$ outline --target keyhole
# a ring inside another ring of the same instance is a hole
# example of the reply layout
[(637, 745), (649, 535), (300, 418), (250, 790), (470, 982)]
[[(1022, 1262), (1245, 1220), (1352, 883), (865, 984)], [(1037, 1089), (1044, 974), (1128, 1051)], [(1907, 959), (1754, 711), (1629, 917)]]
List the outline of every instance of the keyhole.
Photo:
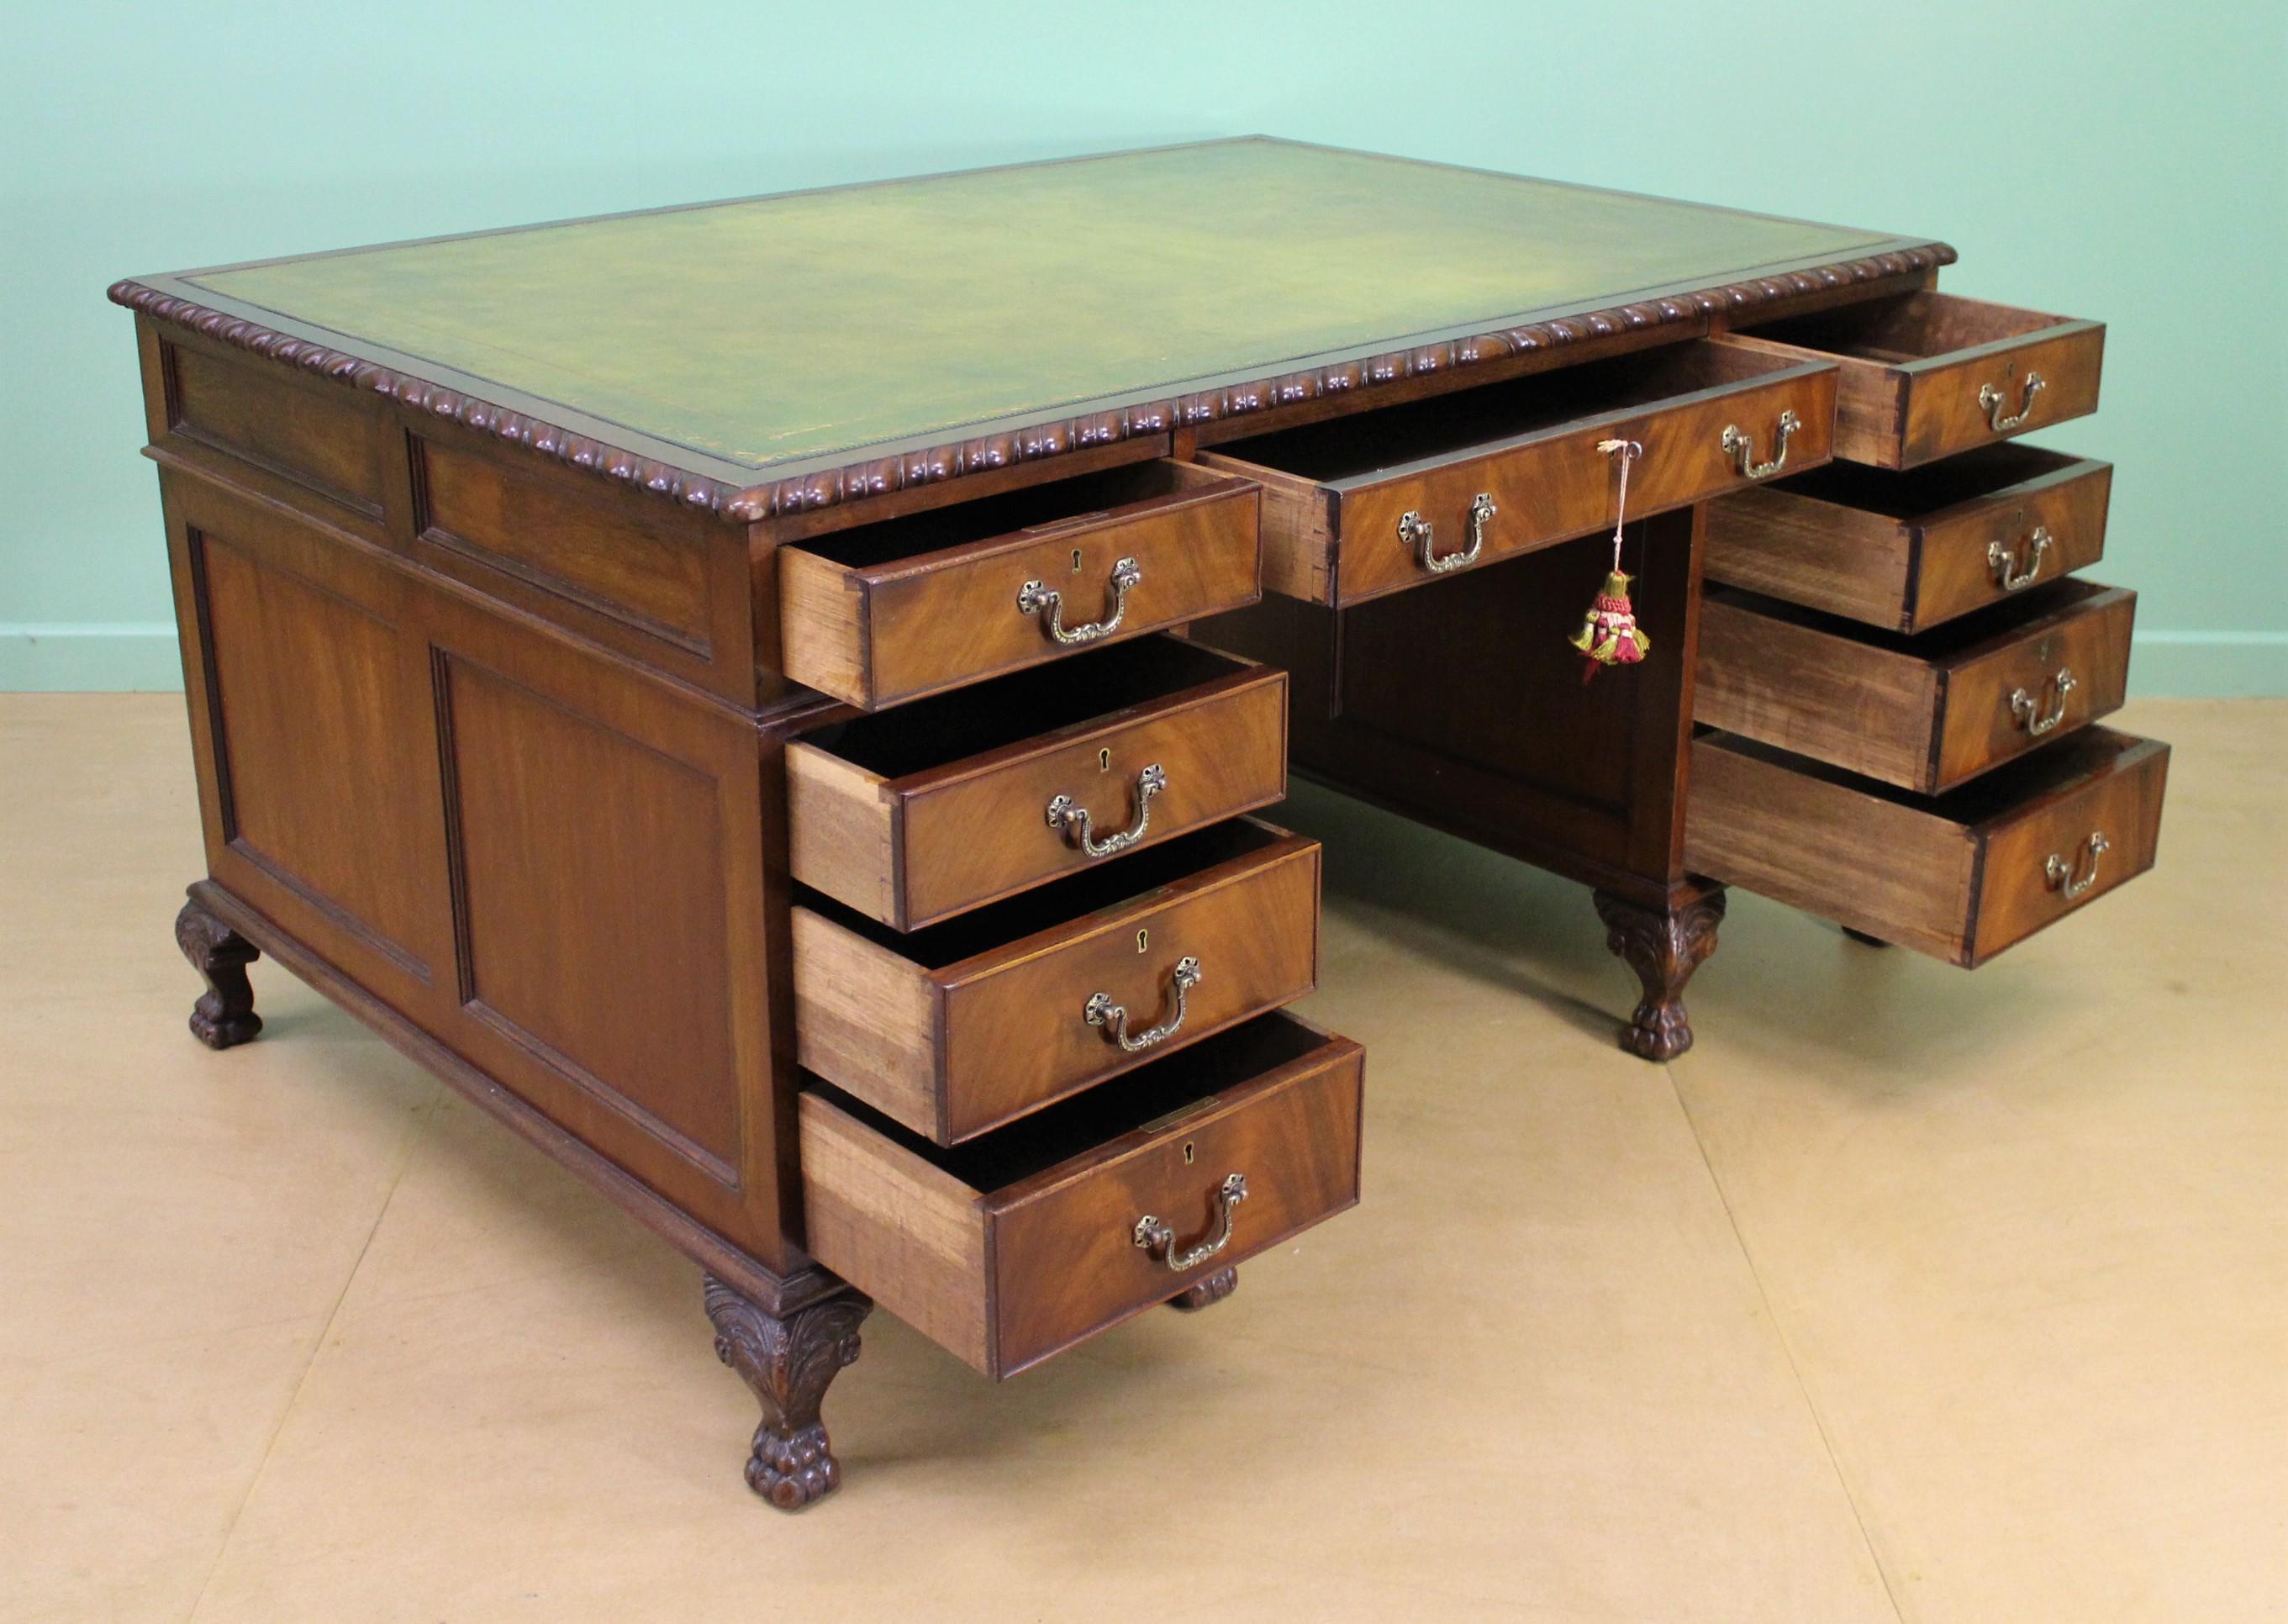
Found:
[(1083, 565), (1083, 553), (1081, 549), (1074, 549), (1071, 554), (1071, 566), (1073, 572), (1077, 573), (1081, 571)]
[(1148, 948), (1148, 928), (1139, 928), (1136, 938), (1137, 952), (1140, 955), (1145, 954)]
[(1182, 1147), (1182, 1159), (1186, 1165), (1192, 1165), (1196, 1158), (1195, 1142), (1186, 1141)]
[(1106, 772), (1109, 770), (1111, 766), (1111, 754), (1108, 747), (1100, 749), (1099, 754), (1100, 772)]

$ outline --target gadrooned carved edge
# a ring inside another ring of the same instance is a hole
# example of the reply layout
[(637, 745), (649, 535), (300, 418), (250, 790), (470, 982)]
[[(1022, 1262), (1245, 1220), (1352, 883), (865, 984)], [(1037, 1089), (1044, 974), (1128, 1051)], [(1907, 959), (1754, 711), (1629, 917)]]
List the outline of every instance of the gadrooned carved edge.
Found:
[(139, 313), (324, 378), (385, 395), (409, 407), (740, 524), (804, 513), (1154, 434), (1609, 336), (1725, 314), (1850, 285), (1919, 274), (1956, 261), (1952, 247), (1933, 242), (1873, 256), (1421, 346), (1107, 411), (1054, 419), (1035, 426), (744, 487), (688, 472), (481, 399), (125, 279), (107, 290), (111, 300)]

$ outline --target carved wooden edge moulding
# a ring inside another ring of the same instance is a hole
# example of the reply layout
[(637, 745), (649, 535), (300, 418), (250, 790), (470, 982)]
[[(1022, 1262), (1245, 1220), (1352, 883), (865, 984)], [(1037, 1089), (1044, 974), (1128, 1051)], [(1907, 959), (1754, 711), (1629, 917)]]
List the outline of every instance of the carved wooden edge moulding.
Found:
[(747, 486), (701, 475), (441, 385), (128, 279), (108, 288), (112, 301), (141, 314), (347, 386), (371, 390), (420, 411), (741, 524), (822, 509), (1148, 434), (1177, 429), (1602, 338), (1736, 313), (1843, 287), (1921, 275), (1957, 260), (1953, 248), (1934, 241), (1857, 259), (1485, 332), (1023, 427)]

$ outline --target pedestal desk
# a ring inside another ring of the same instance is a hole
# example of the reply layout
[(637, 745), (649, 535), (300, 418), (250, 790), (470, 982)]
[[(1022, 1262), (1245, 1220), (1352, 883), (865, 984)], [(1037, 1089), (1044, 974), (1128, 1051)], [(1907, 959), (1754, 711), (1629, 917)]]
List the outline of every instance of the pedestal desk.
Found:
[[(1974, 965), (2150, 866), (2168, 752), (2094, 723), (2121, 701), (2134, 598), (2072, 576), (2101, 553), (2109, 469), (2010, 438), (2094, 408), (2103, 329), (1934, 291), (1942, 243), (1257, 139), (747, 200), (123, 281), (111, 297), (133, 311), (172, 566), (207, 856), (177, 935), (209, 984), (190, 1024), (217, 1049), (257, 1035), (247, 965), (268, 953), (696, 1259), (719, 1351), (761, 1401), (747, 1481), (789, 1509), (837, 1485), (819, 1405), (874, 1302), (997, 1379), (1162, 1303), (1199, 1310), (1233, 1290), (1236, 1264), (1358, 1199), (1362, 1055), (1281, 1010), (1316, 980), (1319, 848), (1262, 819), (1295, 769), (1585, 882), (1642, 993), (1623, 1041), (1655, 1059), (1690, 1044), (1681, 991), (1714, 945), (1725, 882), (1744, 884), (1885, 941)], [(1570, 633), (1604, 576), (1617, 525), (1648, 657), (1585, 680)]]

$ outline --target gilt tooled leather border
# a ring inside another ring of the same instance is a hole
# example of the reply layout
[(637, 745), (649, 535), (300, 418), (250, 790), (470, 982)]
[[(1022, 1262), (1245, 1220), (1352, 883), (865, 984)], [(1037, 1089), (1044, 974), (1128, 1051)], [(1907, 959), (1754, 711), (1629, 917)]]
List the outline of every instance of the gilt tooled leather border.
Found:
[(1957, 261), (1952, 247), (1934, 241), (1825, 265), (1466, 336), (1101, 411), (1083, 414), (745, 486), (699, 474), (406, 372), (218, 310), (128, 278), (107, 290), (112, 301), (138, 313), (329, 379), (379, 393), (411, 408), (740, 524), (805, 513), (1155, 434), (1618, 334), (1680, 323), (1847, 286), (1915, 275)]

